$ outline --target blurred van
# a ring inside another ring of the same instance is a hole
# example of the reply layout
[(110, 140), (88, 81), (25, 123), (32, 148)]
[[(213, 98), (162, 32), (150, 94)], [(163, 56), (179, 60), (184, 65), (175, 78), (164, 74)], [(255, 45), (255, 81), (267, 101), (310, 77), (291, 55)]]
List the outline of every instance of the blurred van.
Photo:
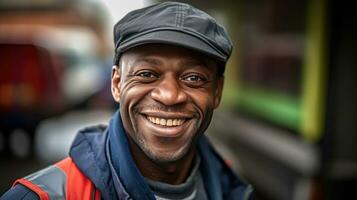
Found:
[[(8, 27), (0, 33), (0, 127), (3, 134), (3, 141), (18, 141), (18, 139), (12, 139), (10, 134), (16, 130), (21, 130), (28, 133), (29, 137), (21, 135), (22, 141), (27, 137), (30, 142), (35, 128), (40, 121), (49, 117), (55, 116), (85, 104), (90, 97), (101, 89), (107, 80), (107, 72), (110, 67), (103, 66), (105, 62), (97, 58), (93, 50), (96, 44), (95, 37), (88, 30), (71, 28), (69, 29), (32, 26), (20, 27), (22, 26)], [(30, 146), (22, 144), (14, 146)], [(23, 150), (23, 152), (28, 152), (28, 150)]]

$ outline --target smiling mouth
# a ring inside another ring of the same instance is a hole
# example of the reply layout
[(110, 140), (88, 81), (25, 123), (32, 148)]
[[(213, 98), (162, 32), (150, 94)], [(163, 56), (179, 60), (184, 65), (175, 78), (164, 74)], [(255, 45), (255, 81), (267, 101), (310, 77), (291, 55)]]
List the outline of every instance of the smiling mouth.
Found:
[(152, 123), (158, 125), (170, 127), (183, 125), (182, 124), (186, 121), (186, 119), (178, 118), (174, 118), (170, 119), (164, 118), (154, 117), (146, 116), (147, 119)]

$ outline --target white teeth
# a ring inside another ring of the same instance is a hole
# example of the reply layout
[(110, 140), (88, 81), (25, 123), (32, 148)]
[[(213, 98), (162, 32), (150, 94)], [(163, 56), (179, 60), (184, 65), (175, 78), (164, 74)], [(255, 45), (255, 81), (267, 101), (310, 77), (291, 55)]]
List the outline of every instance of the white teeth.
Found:
[(165, 119), (161, 119), (160, 121), (160, 125), (166, 125), (166, 120)]
[(158, 124), (164, 126), (179, 126), (183, 124), (185, 120), (183, 119), (167, 119), (155, 117), (149, 117), (148, 115), (147, 119), (151, 122), (155, 124)]

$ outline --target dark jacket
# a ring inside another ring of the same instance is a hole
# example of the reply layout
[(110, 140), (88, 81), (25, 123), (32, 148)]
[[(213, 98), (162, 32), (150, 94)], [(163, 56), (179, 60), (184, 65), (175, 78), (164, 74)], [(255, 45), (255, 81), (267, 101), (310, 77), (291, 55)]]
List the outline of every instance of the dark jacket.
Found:
[[(127, 139), (122, 124), (119, 112), (116, 112), (108, 127), (102, 126), (91, 127), (81, 130), (77, 135), (71, 147), (70, 156), (79, 169), (91, 180), (99, 191), (103, 199), (155, 199), (152, 192), (134, 163), (133, 159), (130, 152)], [(252, 199), (252, 188), (237, 177), (216, 152), (205, 136), (199, 139), (197, 146), (201, 159), (201, 163), (200, 168), (208, 197), (213, 200), (228, 199), (241, 200)], [(38, 199), (38, 197), (30, 190), (21, 185), (17, 186), (9, 190), (0, 200), (15, 199)], [(115, 151), (115, 154), (110, 152)]]

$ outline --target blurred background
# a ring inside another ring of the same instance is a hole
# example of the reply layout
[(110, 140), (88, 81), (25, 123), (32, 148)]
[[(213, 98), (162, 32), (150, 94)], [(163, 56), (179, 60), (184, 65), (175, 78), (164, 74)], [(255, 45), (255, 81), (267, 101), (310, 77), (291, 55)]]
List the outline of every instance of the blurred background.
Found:
[[(356, 87), (356, 35), (355, 9), (345, 0), (191, 0), (182, 2), (190, 3), (208, 12), (226, 27), (232, 38), (235, 47), (225, 73), (226, 79), (222, 104), (215, 114), (207, 134), (218, 150), (231, 164), (233, 169), (253, 185), (256, 191), (258, 200), (288, 200), (356, 199), (357, 174)], [(110, 93), (110, 76), (113, 56), (112, 29), (114, 23), (131, 10), (162, 1), (153, 0), (0, 0), (0, 195), (10, 188), (13, 181), (65, 157), (78, 129), (95, 124), (107, 124), (116, 107)]]

